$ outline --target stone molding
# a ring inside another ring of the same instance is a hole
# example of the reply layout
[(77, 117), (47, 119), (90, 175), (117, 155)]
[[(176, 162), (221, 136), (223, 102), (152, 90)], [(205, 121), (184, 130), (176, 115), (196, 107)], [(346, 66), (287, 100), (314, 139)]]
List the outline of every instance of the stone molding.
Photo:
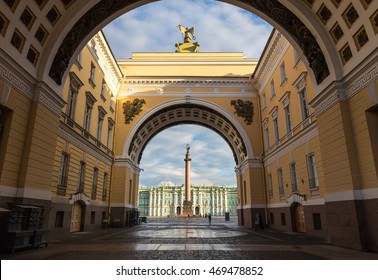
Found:
[(134, 163), (130, 158), (116, 157), (114, 161), (114, 167), (124, 167), (128, 168), (135, 174), (139, 174), (139, 173), (144, 170), (141, 169), (137, 166)]
[(16, 90), (24, 96), (30, 100), (33, 98), (33, 92), (32, 88), (19, 78), (22, 75), (18, 75), (14, 73), (14, 72), (10, 70), (0, 62), (0, 78), (1, 78), (10, 85)]
[(330, 108), (339, 102), (346, 101), (350, 99), (371, 83), (378, 79), (378, 62), (374, 62), (370, 67), (365, 68), (365, 71), (359, 73), (347, 82), (334, 82), (332, 86), (327, 90), (323, 92), (313, 99), (310, 104), (315, 110), (315, 114), (318, 116), (324, 113)]
[(91, 155), (97, 159), (105, 163), (106, 165), (111, 166), (112, 162), (112, 158), (110, 156), (106, 155), (101, 151), (98, 151), (97, 147), (95, 147), (80, 135), (72, 130), (72, 129), (68, 127), (63, 123), (61, 121), (60, 125), (58, 135), (65, 140), (81, 149), (82, 151), (87, 153)]

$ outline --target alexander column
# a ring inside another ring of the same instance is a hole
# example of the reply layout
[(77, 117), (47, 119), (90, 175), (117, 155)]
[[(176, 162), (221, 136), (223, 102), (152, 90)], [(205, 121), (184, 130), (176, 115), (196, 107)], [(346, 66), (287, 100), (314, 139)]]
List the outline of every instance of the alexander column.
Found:
[(193, 215), (191, 198), (190, 179), (190, 164), (191, 160), (189, 152), (191, 146), (187, 145), (186, 150), (187, 150), (186, 155), (184, 160), (185, 162), (185, 199), (183, 205), (183, 215), (187, 216), (188, 215)]

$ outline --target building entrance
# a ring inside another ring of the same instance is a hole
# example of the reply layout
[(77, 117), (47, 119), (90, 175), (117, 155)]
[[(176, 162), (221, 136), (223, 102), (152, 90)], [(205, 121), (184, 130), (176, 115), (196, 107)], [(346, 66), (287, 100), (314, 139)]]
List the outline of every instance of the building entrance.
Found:
[(72, 209), (72, 214), (71, 221), (70, 232), (75, 232), (82, 231), (83, 218), (85, 215), (85, 206), (79, 201), (77, 201), (73, 204)]

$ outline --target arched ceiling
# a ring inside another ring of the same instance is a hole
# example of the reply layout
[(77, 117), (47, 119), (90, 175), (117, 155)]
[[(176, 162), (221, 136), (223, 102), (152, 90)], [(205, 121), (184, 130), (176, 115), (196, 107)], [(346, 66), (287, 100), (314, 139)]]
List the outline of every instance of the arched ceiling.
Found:
[[(44, 81), (54, 88), (59, 88), (66, 76), (73, 58), (81, 49), (96, 33), (113, 20), (126, 12), (155, 0), (90, 0), (86, 1), (70, 0), (31, 0), (27, 1), (15, 0), (0, 0), (0, 38), (1, 50), (17, 63), (33, 77), (40, 81)], [(301, 50), (309, 65), (318, 84), (330, 77), (334, 80), (340, 80), (356, 67), (376, 49), (378, 34), (378, 1), (366, 0), (272, 0), (221, 0), (250, 11), (265, 19), (280, 31), (296, 48)]]
[(196, 124), (204, 126), (216, 132), (222, 137), (223, 137), (232, 150), (236, 164), (237, 165), (243, 162), (247, 157), (247, 149), (243, 139), (239, 132), (236, 128), (223, 114), (203, 105), (188, 103), (183, 103), (166, 107), (155, 112), (141, 123), (135, 132), (127, 150), (128, 156), (133, 162), (139, 165), (144, 150), (148, 143), (155, 135), (169, 127), (182, 124)]

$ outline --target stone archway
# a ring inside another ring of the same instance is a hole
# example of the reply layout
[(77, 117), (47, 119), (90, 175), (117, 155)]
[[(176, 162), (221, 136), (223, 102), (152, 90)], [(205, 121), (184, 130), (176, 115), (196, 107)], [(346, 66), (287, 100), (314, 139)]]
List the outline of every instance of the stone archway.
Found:
[(182, 124), (198, 124), (210, 128), (219, 134), (228, 144), (233, 152), (236, 165), (243, 163), (248, 158), (254, 158), (253, 150), (251, 145), (241, 126), (236, 120), (230, 121), (230, 115), (223, 109), (214, 105), (207, 104), (200, 100), (192, 100), (190, 103), (177, 101), (170, 102), (157, 108), (143, 118), (134, 126), (134, 130), (130, 133), (131, 135), (124, 144), (123, 153), (123, 157), (129, 158), (135, 165), (139, 165), (144, 149), (150, 140), (152, 138), (161, 131), (171, 126)]
[[(318, 20), (308, 20), (308, 18), (315, 19), (313, 14), (308, 12), (307, 7), (302, 3), (298, 4), (286, 3), (284, 4), (277, 0), (241, 1), (229, 0), (231, 1), (223, 1), (243, 8), (264, 18), (288, 37), (292, 44), (302, 51), (303, 57), (307, 59), (308, 65), (311, 70), (311, 75), (316, 83), (320, 84), (329, 76), (339, 78), (341, 73), (337, 69), (341, 69), (341, 63), (337, 58), (337, 52), (334, 47), (328, 43), (329, 35), (325, 32), (324, 27), (320, 28)], [(72, 21), (68, 31), (66, 27), (52, 48), (52, 55), (46, 54), (50, 57), (44, 57), (46, 68), (42, 69), (43, 75), (48, 75), (57, 85), (61, 85), (67, 74), (67, 70), (70, 66), (72, 62), (72, 58), (91, 37), (108, 23), (122, 14), (140, 6), (150, 3), (155, 1), (117, 1), (103, 0), (97, 3), (89, 4), (87, 9), (76, 22)]]

